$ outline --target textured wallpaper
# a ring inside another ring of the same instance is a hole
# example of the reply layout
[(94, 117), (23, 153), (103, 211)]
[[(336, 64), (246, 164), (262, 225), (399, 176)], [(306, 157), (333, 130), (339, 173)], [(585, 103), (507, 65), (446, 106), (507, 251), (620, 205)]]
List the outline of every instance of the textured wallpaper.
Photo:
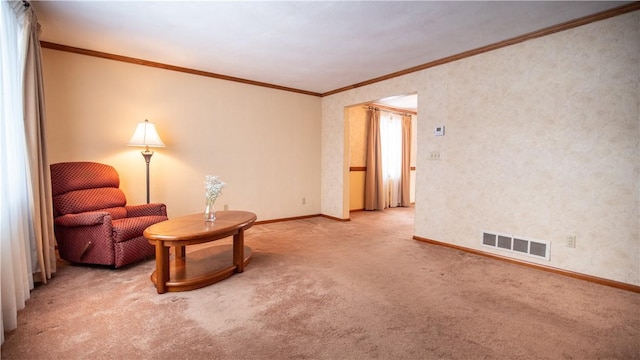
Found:
[(345, 118), (349, 123), (350, 164), (353, 167), (362, 167), (366, 166), (366, 139), (367, 133), (366, 118), (367, 112), (364, 106), (359, 105), (350, 107), (347, 110), (347, 117)]
[[(345, 107), (389, 96), (418, 92), (418, 112), (415, 235), (563, 269), (633, 284), (640, 285), (640, 143), (640, 12), (634, 12), (407, 75), (323, 98), (322, 151), (322, 213), (347, 219), (345, 208), (344, 171), (350, 159), (344, 148)], [(540, 259), (481, 246), (482, 231), (498, 232), (550, 242), (550, 260)], [(433, 137), (433, 127), (446, 125), (446, 136)], [(565, 246), (569, 235), (576, 238), (576, 248)], [(430, 160), (429, 153), (439, 151), (441, 160)]]

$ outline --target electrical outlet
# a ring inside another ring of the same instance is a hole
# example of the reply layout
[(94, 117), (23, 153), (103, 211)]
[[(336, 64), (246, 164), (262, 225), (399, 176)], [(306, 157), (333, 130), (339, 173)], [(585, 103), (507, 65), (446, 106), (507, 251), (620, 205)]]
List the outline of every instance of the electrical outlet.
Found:
[(304, 196), (302, 199), (302, 205), (305, 205), (306, 203), (306, 199)]
[(226, 211), (228, 210), (228, 204), (224, 204), (223, 208), (225, 212)]
[(574, 248), (576, 247), (576, 236), (568, 236), (567, 238), (566, 245), (567, 247)]
[(440, 160), (440, 152), (438, 151), (434, 151), (430, 152), (430, 160)]

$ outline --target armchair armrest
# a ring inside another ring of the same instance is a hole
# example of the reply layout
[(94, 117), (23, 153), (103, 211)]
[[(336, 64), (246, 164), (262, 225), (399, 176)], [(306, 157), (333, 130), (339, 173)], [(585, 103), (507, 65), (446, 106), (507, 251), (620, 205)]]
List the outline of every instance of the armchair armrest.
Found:
[(86, 213), (72, 214), (68, 214), (60, 216), (54, 219), (55, 225), (67, 227), (87, 226), (94, 225), (102, 224), (106, 222), (111, 222), (111, 215), (107, 212), (84, 212)]
[(125, 206), (127, 213), (127, 217), (153, 216), (166, 216), (166, 208), (165, 204), (157, 203), (150, 204), (146, 204)]

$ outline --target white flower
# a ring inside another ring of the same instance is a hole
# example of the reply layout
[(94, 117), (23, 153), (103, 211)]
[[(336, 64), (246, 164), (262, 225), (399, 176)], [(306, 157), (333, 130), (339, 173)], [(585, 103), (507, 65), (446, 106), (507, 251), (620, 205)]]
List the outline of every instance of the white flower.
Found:
[(223, 187), (227, 184), (222, 181), (216, 176), (206, 175), (204, 185), (205, 183), (205, 198), (209, 201), (214, 202), (221, 193)]

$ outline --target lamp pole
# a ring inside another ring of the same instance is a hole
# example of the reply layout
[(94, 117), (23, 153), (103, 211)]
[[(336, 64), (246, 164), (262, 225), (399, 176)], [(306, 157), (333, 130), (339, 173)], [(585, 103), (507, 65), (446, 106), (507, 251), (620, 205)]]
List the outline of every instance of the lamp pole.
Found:
[(154, 152), (149, 150), (148, 145), (146, 150), (141, 152), (141, 153), (145, 159), (146, 165), (146, 201), (148, 205), (150, 202), (150, 175), (149, 168), (151, 157), (152, 156)]

